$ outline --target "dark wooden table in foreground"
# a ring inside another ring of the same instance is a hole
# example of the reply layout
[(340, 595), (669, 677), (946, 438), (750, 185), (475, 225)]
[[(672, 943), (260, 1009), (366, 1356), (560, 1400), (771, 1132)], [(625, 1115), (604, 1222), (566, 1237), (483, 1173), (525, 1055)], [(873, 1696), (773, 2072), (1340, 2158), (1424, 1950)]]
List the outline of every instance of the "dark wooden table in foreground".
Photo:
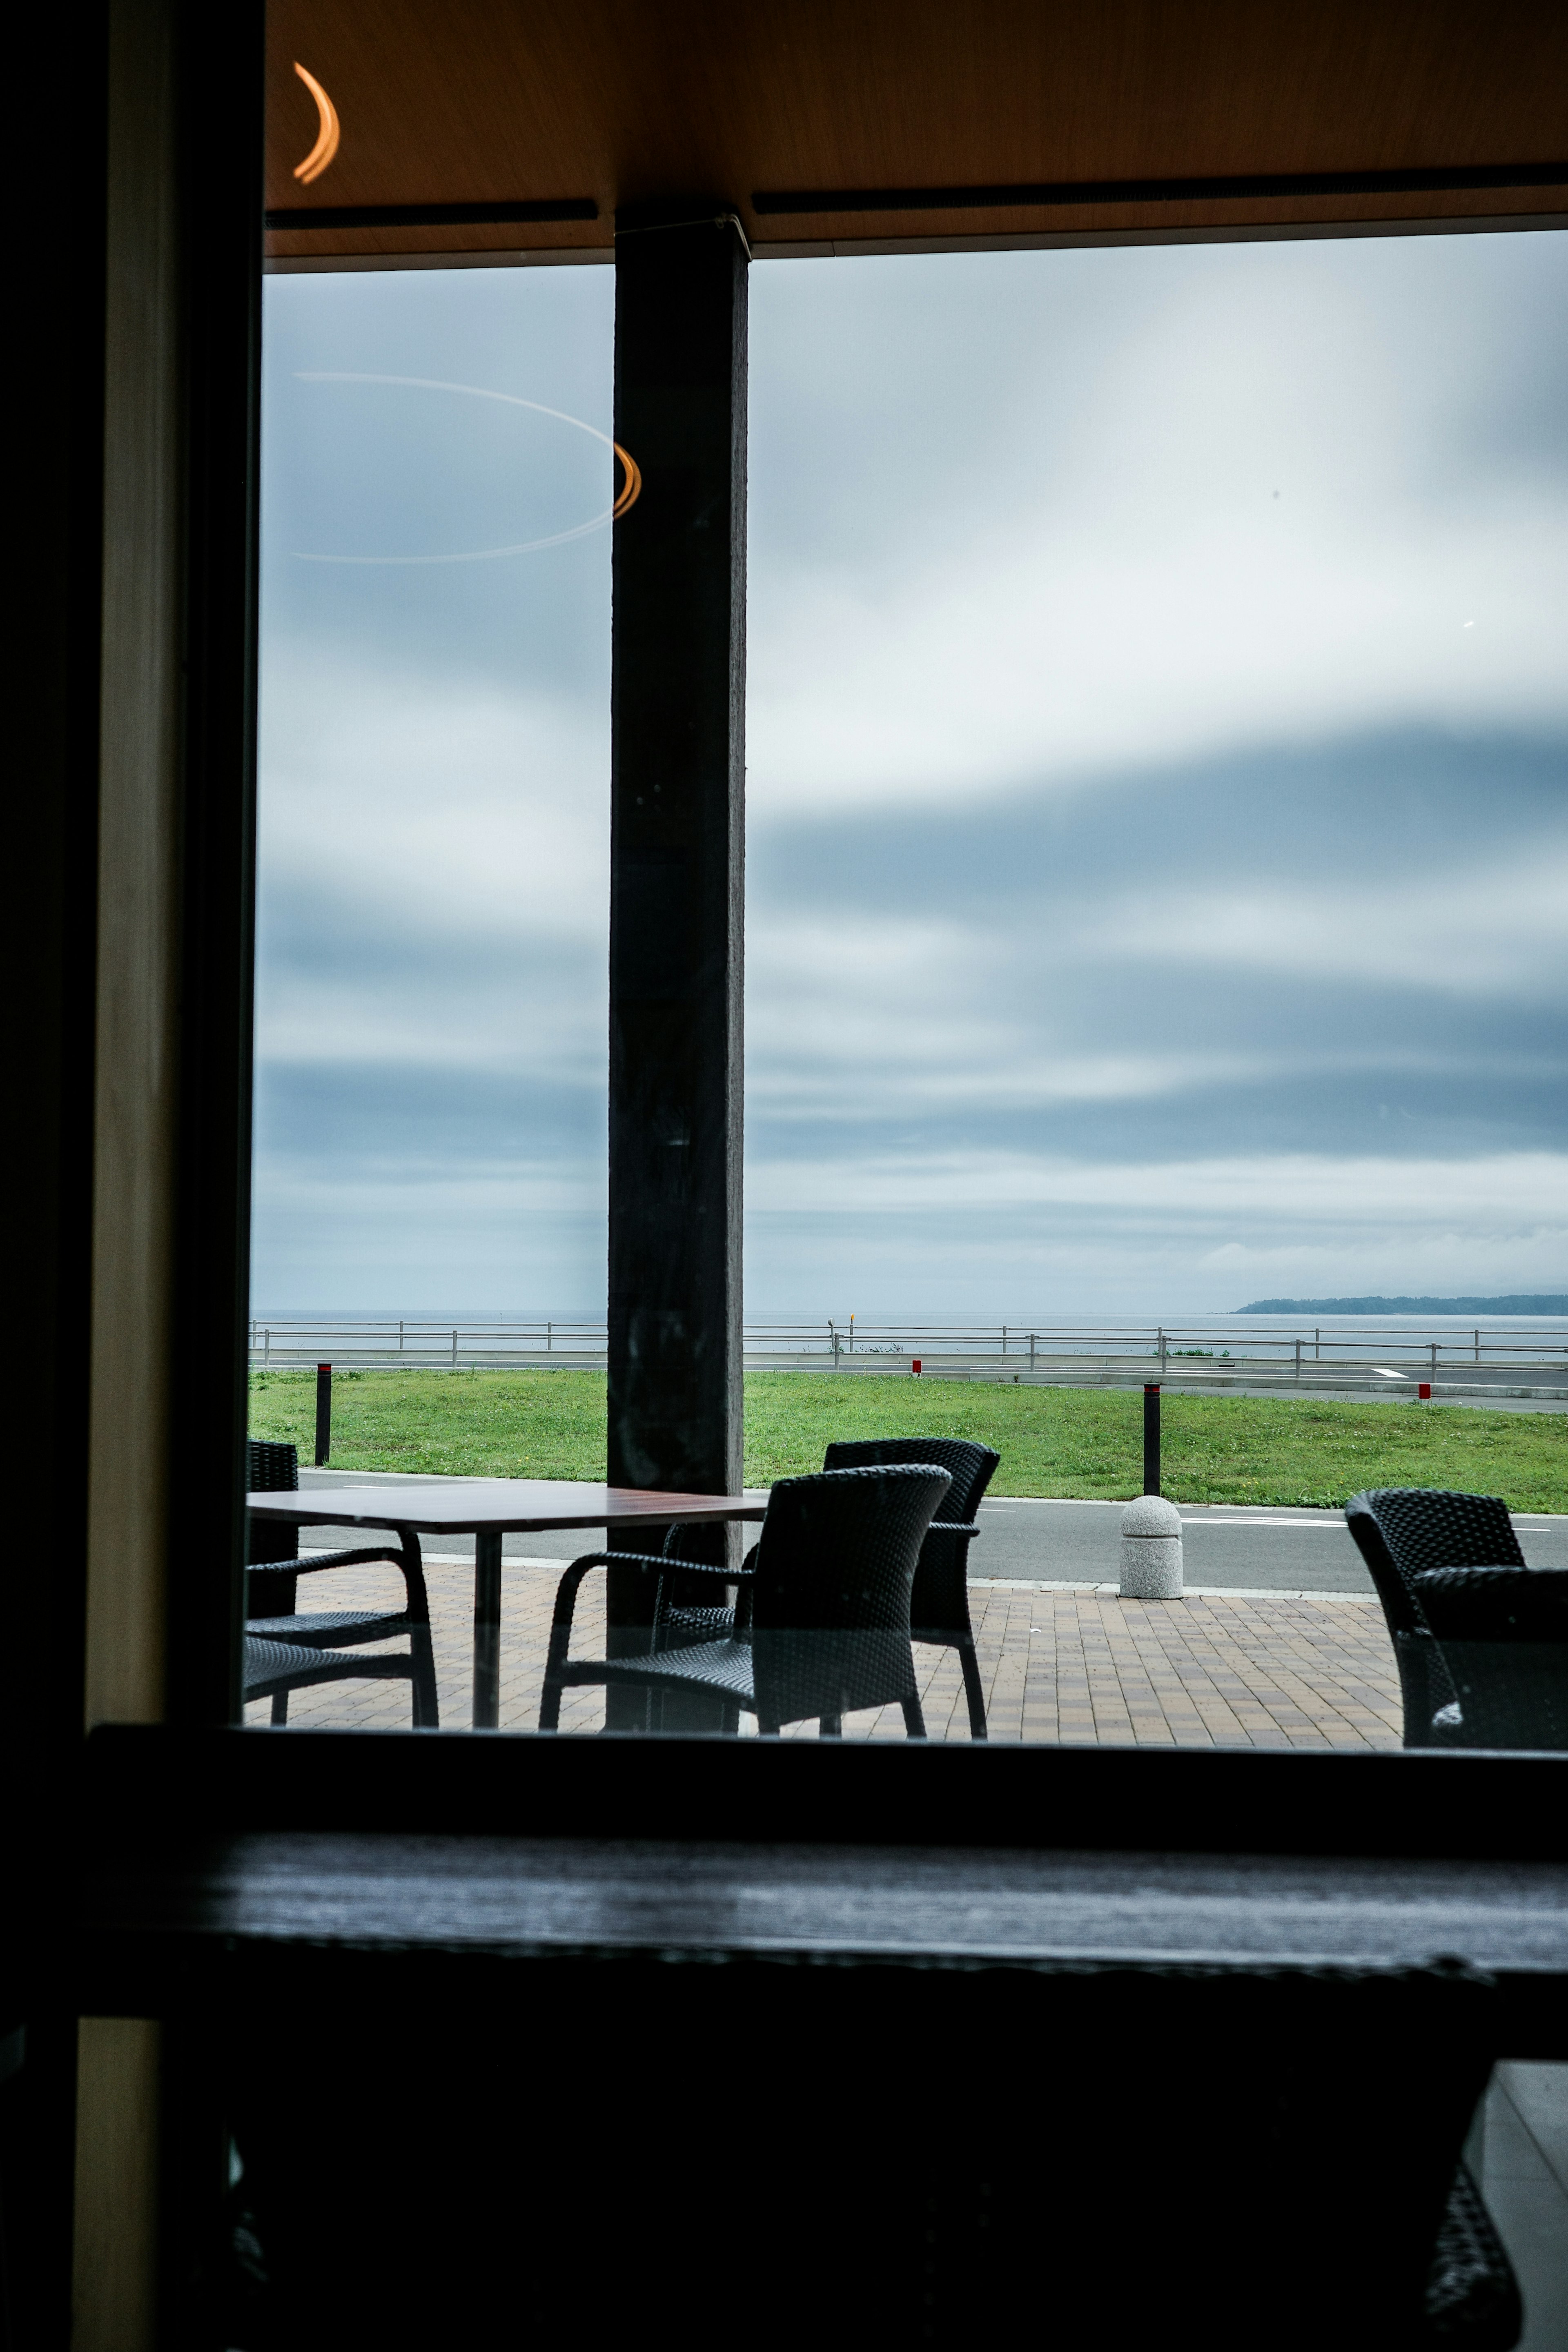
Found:
[[(768, 2129), (746, 2133), (744, 2188), (788, 2260), (750, 2231), (714, 2232), (725, 2308), (767, 2304), (752, 2335), (763, 2349), (869, 2342), (898, 2320), (900, 2343), (1000, 2341), (1038, 2309), (1043, 2277), (1077, 2340), (1151, 2341), (1172, 2310), (1200, 2312), (1207, 2348), (1387, 2352), (1429, 2265), (1438, 2209), (1492, 2062), (1568, 2056), (1568, 1877), (1561, 1756), (1265, 1754), (609, 1735), (560, 1738), (100, 1728), (82, 1759), (84, 1846), (37, 1943), (39, 1997), (86, 2015), (162, 2019), (174, 2117), (195, 2146), (232, 2131), (295, 2342), (383, 2341), (409, 2342), (405, 2305), (420, 2295), (431, 2342), (456, 2297), (462, 2342), (501, 2340), (524, 2294), (557, 2336), (579, 2323), (590, 2281), (597, 2336), (635, 2345), (645, 2335), (648, 2284), (689, 2225), (691, 2185), (767, 2099)], [(1151, 2200), (1129, 2263), (1125, 2201), (1105, 2195), (1132, 2151), (1156, 2177), (1199, 2183), (1222, 2227), (1194, 2227), (1192, 2194)], [(868, 2084), (918, 2151), (918, 2167), (867, 2163), (864, 2135), (822, 2125)], [(279, 2035), (319, 2018), (372, 2053), (344, 2097), (342, 2068), (279, 2063)], [(410, 2260), (344, 2266), (342, 2245), (377, 2243), (388, 2212), (417, 2216)], [(629, 2085), (659, 2104), (619, 2133)]]
[(329, 1524), (392, 1530), (405, 1545), (425, 1534), (476, 1537), (472, 1722), (476, 1729), (496, 1728), (499, 1718), (500, 1636), (502, 1542), (504, 1535), (604, 1527), (611, 1539), (638, 1524), (653, 1536), (668, 1525), (762, 1520), (766, 1502), (742, 1496), (630, 1489), (575, 1480), (455, 1480), (449, 1493), (429, 1488), (375, 1486), (256, 1493), (247, 1496), (247, 1509), (258, 1517), (302, 1526)]
[(301, 1998), (379, 1952), (389, 1965), (474, 1974), (568, 1957), (858, 1964), (1079, 1973), (1396, 1972), (1439, 1964), (1480, 1973), (1496, 1988), (1501, 2050), (1526, 2057), (1568, 2057), (1568, 1878), (1559, 1757), (1109, 1752), (1078, 1749), (605, 1737), (563, 1741), (300, 1731), (275, 1744), (243, 1734), (103, 1729), (89, 1743), (89, 1770), (113, 1811), (79, 1920), (86, 2005), (151, 2002), (164, 1979), (185, 2000), (229, 1975), (297, 1979)]

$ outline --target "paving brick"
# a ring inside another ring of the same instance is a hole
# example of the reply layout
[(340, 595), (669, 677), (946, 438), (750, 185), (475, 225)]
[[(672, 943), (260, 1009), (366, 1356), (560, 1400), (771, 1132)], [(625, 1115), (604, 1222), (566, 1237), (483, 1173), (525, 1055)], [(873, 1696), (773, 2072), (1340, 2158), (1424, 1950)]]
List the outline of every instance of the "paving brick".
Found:
[[(1095, 1593), (1016, 1594), (979, 1586), (972, 1595), (979, 1662), (993, 1739), (1131, 1746), (1387, 1748), (1400, 1746), (1402, 1713), (1393, 1654), (1378, 1610), (1342, 1598), (1244, 1600), (1227, 1596), (1146, 1603)], [(536, 1725), (555, 1579), (548, 1571), (509, 1566), (503, 1572), (500, 1718), (503, 1730)], [(459, 1566), (427, 1568), (442, 1725), (462, 1728), (470, 1720), (472, 1571)], [(389, 1728), (410, 1721), (406, 1685), (344, 1682), (291, 1695), (289, 1722), (300, 1727)], [(930, 1736), (967, 1739), (968, 1717), (955, 1654), (922, 1644), (914, 1653)], [(311, 1591), (314, 1607), (395, 1606), (402, 1588), (395, 1573), (374, 1567), (332, 1572), (331, 1596)], [(582, 1656), (604, 1653), (604, 1580), (590, 1576), (580, 1593), (573, 1647)], [(562, 1730), (589, 1733), (604, 1726), (604, 1694), (581, 1689), (563, 1695)], [(885, 1708), (846, 1719), (846, 1737), (903, 1737), (900, 1711)], [(266, 1723), (270, 1703), (248, 1706), (247, 1721)], [(811, 1724), (790, 1736), (816, 1736)]]

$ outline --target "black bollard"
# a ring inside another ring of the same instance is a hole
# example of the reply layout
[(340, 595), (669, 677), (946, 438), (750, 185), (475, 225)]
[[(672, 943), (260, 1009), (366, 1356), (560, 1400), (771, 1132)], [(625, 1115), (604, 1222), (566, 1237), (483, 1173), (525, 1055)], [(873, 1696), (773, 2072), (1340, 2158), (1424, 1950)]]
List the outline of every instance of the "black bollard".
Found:
[(1161, 1495), (1161, 1454), (1160, 1384), (1145, 1384), (1143, 1391), (1143, 1492), (1149, 1496)]
[(320, 1362), (317, 1367), (316, 1397), (315, 1462), (317, 1467), (325, 1465), (330, 1459), (331, 1425), (331, 1364)]

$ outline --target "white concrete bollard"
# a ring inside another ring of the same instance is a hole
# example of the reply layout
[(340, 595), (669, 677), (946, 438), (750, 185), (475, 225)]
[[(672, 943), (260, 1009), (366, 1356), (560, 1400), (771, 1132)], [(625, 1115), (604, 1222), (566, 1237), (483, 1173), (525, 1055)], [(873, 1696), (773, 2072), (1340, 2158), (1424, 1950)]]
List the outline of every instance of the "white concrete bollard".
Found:
[(1174, 1505), (1158, 1496), (1146, 1495), (1129, 1502), (1121, 1515), (1120, 1597), (1155, 1600), (1181, 1597), (1184, 1591), (1184, 1569), (1180, 1516)]

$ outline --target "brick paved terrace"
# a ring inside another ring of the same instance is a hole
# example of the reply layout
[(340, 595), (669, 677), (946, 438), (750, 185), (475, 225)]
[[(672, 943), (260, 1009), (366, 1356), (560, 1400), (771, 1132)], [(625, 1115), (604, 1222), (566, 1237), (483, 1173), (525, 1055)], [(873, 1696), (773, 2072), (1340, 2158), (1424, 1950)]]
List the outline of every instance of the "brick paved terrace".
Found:
[[(1094, 1587), (1044, 1589), (999, 1580), (970, 1587), (992, 1738), (1079, 1744), (1351, 1749), (1399, 1747), (1402, 1716), (1393, 1653), (1376, 1601), (1331, 1595), (1299, 1597), (1206, 1593), (1172, 1601), (1125, 1601)], [(553, 1594), (562, 1562), (508, 1563), (503, 1572), (500, 1727), (516, 1731), (535, 1727)], [(470, 1722), (472, 1568), (432, 1563), (426, 1569), (443, 1726), (461, 1729)], [(405, 1727), (411, 1719), (407, 1683), (344, 1683), (291, 1694), (289, 1723), (312, 1727)], [(969, 1732), (955, 1652), (916, 1646), (922, 1704), (931, 1738), (965, 1739)], [(304, 1607), (397, 1606), (402, 1581), (392, 1569), (343, 1570), (301, 1591)], [(574, 1654), (604, 1654), (604, 1578), (588, 1577), (578, 1601)], [(589, 1733), (604, 1725), (603, 1691), (566, 1691), (561, 1729)], [(846, 1717), (847, 1737), (904, 1737), (897, 1708)], [(247, 1721), (267, 1723), (269, 1701), (248, 1706)], [(814, 1723), (788, 1736), (816, 1736)]]

